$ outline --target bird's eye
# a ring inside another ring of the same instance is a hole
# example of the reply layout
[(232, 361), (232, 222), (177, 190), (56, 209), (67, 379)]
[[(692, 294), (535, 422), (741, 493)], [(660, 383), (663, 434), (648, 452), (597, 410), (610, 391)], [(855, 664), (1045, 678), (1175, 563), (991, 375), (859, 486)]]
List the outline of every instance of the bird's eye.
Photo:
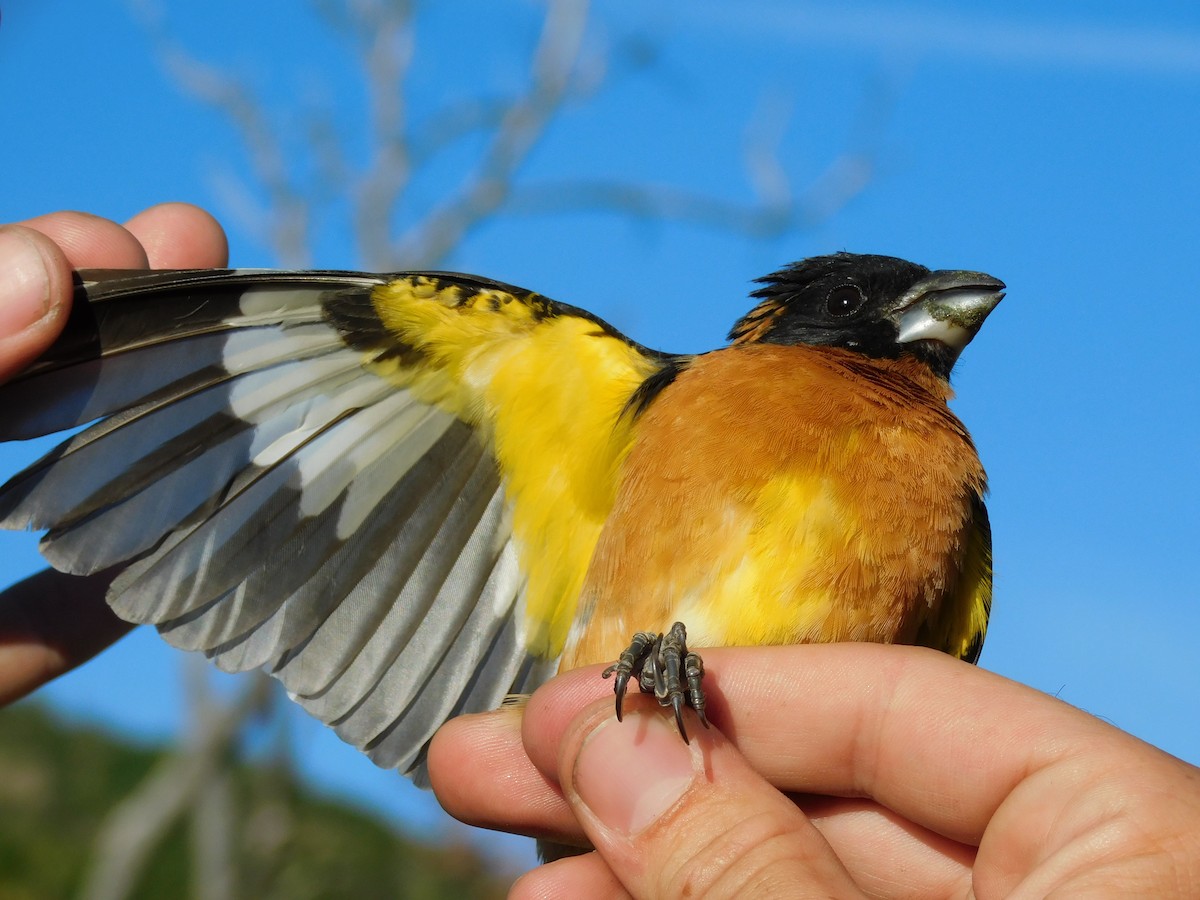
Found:
[(861, 289), (854, 285), (844, 285), (831, 291), (827, 299), (827, 309), (830, 314), (836, 317), (845, 317), (858, 311), (864, 305), (866, 298)]

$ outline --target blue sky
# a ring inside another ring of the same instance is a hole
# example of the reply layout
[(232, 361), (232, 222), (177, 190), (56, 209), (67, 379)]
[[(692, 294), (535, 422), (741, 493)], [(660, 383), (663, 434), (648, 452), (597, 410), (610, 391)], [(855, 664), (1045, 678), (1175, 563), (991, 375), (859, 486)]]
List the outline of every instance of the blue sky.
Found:
[[(959, 364), (955, 409), (971, 429), (991, 476), (996, 568), (995, 608), (982, 665), (1070, 701), (1192, 762), (1200, 763), (1195, 639), (1200, 632), (1200, 511), (1200, 381), (1194, 368), (1200, 323), (1194, 271), (1200, 219), (1200, 5), (1182, 2), (1064, 2), (1050, 12), (1032, 2), (692, 2), (605, 4), (592, 37), (614, 49), (608, 86), (558, 119), (522, 173), (527, 182), (581, 175), (678, 186), (746, 203), (754, 196), (740, 159), (747, 122), (787, 115), (781, 146), (782, 172), (801, 189), (848, 150), (869, 154), (875, 166), (863, 193), (818, 225), (769, 240), (693, 226), (594, 214), (501, 217), (472, 234), (449, 264), (523, 285), (594, 311), (645, 344), (685, 352), (715, 346), (745, 307), (749, 280), (795, 258), (839, 249), (900, 255), (936, 268), (982, 269), (1007, 281), (1010, 293)], [(0, 28), (0, 220), (71, 207), (121, 219), (156, 201), (186, 198), (228, 219), (234, 265), (274, 265), (267, 246), (238, 221), (222, 185), (245, 168), (245, 155), (224, 118), (181, 93), (157, 65), (147, 33), (120, 1), (6, 3)], [(246, 79), (272, 109), (274, 126), (296, 147), (303, 108), (331, 105), (354, 154), (362, 152), (365, 112), (346, 49), (294, 2), (214, 3), (167, 2), (165, 22), (191, 51)], [(421, 18), (410, 101), (416, 121), (447, 95), (516, 90), (536, 34), (538, 5), (448, 2)], [(179, 726), (178, 654), (140, 633), (43, 693), (61, 710), (143, 736), (170, 734)], [(319, 781), (430, 830), (449, 829), (430, 798), (369, 764), (311, 723), (295, 723), (305, 768)], [(334, 202), (316, 238), (315, 265), (357, 267), (342, 205)], [(456, 187), (469, 140), (419, 182), (401, 215), (412, 216)], [(40, 566), (32, 535), (0, 534), (0, 580), (14, 581)], [(11, 474), (35, 449), (3, 447), (0, 471)]]

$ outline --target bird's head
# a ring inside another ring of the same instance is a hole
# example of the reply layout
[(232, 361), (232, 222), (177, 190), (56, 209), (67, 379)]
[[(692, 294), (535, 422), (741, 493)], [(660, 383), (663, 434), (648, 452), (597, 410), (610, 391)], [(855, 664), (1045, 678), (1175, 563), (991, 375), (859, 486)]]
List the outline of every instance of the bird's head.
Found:
[(841, 253), (802, 260), (757, 281), (763, 285), (751, 294), (761, 302), (734, 325), (729, 338), (736, 343), (808, 344), (846, 348), (874, 357), (895, 358), (908, 354), (922, 360), (940, 377), (948, 378), (956, 359), (1003, 296), (1004, 283), (983, 273), (953, 270), (934, 271), (895, 257)]

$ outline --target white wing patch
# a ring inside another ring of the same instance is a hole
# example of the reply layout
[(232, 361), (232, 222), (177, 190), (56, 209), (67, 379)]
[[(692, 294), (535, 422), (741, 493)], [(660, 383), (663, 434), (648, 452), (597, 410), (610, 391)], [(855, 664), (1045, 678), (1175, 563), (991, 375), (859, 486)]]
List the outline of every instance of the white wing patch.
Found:
[(328, 297), (356, 303), (351, 313), (369, 324), (370, 292), (381, 279), (354, 273), (242, 273), (163, 272), (112, 278), (97, 272), (86, 284), (95, 350), (83, 352), (66, 343), (22, 379), (0, 388), (0, 439), (18, 439), (88, 425), (0, 489), (0, 525), (49, 529), (42, 550), (56, 567), (78, 573), (122, 565), (109, 601), (125, 619), (153, 623), (176, 646), (202, 651), (229, 672), (265, 666), (303, 706), (380, 763), (421, 775), (426, 742), (448, 715), (488, 708), (547, 677), (552, 664), (532, 659), (526, 651), (520, 614), (525, 582), (510, 535), (510, 516), (494, 459), (479, 435), (445, 410), (425, 404), (364, 368), (364, 354), (325, 318)]

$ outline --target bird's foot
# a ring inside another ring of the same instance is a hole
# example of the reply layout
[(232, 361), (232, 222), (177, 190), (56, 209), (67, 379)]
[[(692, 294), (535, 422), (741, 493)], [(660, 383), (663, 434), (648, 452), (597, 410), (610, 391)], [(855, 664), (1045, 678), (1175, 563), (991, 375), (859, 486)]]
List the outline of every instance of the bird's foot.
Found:
[(661, 706), (673, 710), (678, 729), (685, 742), (689, 741), (682, 714), (685, 705), (694, 710), (705, 728), (709, 727), (705, 712), (706, 698), (701, 683), (704, 673), (703, 663), (698, 654), (687, 651), (686, 629), (682, 622), (676, 622), (665, 635), (639, 631), (616, 662), (603, 672), (604, 679), (615, 675), (616, 713), (618, 720), (622, 720), (623, 702), (629, 681), (634, 678), (642, 692), (654, 694)]

